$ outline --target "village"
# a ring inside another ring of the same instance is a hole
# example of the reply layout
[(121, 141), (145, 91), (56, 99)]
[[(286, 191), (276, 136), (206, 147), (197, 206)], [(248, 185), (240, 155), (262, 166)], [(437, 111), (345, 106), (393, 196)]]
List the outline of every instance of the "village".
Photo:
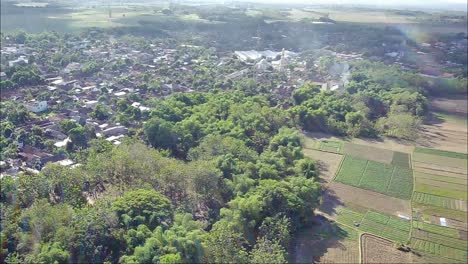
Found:
[[(154, 98), (163, 98), (175, 93), (188, 93), (196, 91), (207, 91), (214, 88), (226, 89), (247, 78), (255, 81), (255, 87), (267, 90), (280, 101), (287, 101), (296, 88), (307, 82), (312, 82), (324, 90), (336, 91), (344, 89), (349, 81), (351, 61), (362, 60), (363, 55), (356, 53), (339, 53), (324, 49), (318, 51), (320, 56), (310, 56), (284, 49), (275, 51), (269, 50), (225, 51), (184, 44), (177, 45), (153, 42), (122, 41), (117, 45), (111, 37), (91, 31), (86, 38), (70, 37), (59, 44), (50, 42), (34, 47), (19, 43), (9, 38), (1, 44), (2, 67), (1, 81), (12, 79), (12, 73), (7, 74), (8, 70), (29, 66), (34, 67), (40, 76), (38, 83), (21, 85), (15, 90), (2, 89), (2, 101), (24, 106), (31, 116), (27, 123), (14, 128), (16, 133), (32, 134), (38, 133), (48, 141), (48, 146), (41, 144), (35, 146), (18, 140), (8, 139), (18, 149), (17, 153), (1, 161), (2, 175), (15, 175), (22, 171), (37, 173), (48, 161), (68, 166), (80, 166), (65, 151), (73, 141), (61, 125), (68, 119), (86, 128), (86, 136), (80, 138), (101, 138), (117, 146), (125, 136), (136, 132), (144, 123), (141, 116), (149, 117), (155, 103)], [(468, 47), (466, 38), (462, 41), (427, 43), (419, 50), (401, 45), (385, 53), (382, 58), (375, 58), (405, 69), (420, 70), (424, 74), (433, 77), (453, 77), (453, 75), (442, 71), (439, 64), (433, 60), (431, 54), (438, 51), (455, 53)], [(43, 58), (57, 58), (63, 67), (51, 67), (51, 61)], [(79, 58), (59, 59), (66, 53), (78, 54)], [(412, 66), (407, 57), (422, 56)], [(445, 67), (458, 66), (457, 62), (445, 61)], [(420, 63), (431, 58), (431, 63)]]

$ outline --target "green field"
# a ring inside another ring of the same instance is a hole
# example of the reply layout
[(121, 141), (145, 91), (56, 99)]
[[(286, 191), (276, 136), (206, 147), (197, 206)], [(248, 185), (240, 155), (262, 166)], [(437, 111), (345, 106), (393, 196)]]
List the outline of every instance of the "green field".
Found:
[(414, 151), (416, 153), (423, 153), (433, 155), (448, 157), (452, 158), (463, 159), (468, 159), (468, 154), (452, 152), (448, 151), (434, 149), (426, 148), (416, 147)]
[(320, 144), (319, 150), (335, 153), (341, 154), (343, 150), (343, 142), (335, 141), (331, 141), (323, 140), (325, 141), (321, 141)]
[(424, 231), (442, 235), (449, 237), (456, 238), (460, 238), (460, 234), (458, 230), (457, 229), (431, 224), (419, 221), (413, 221), (413, 228), (419, 229)]
[(400, 152), (394, 152), (393, 155), (391, 164), (397, 166), (405, 168), (411, 168), (410, 159), (410, 155), (406, 153)]
[[(440, 183), (439, 185), (431, 183), (432, 184), (425, 184), (424, 181), (419, 180), (421, 179), (416, 179), (416, 184), (415, 191), (417, 192), (430, 194), (434, 195), (439, 196), (461, 200), (467, 200), (468, 198), (468, 194), (466, 191), (462, 190), (457, 190), (450, 188), (447, 187), (447, 185), (453, 185), (441, 182)], [(454, 185), (458, 188), (466, 188), (466, 185)]]
[(365, 160), (346, 155), (335, 179), (338, 182), (354, 186), (385, 194), (393, 197), (410, 200), (413, 187), (412, 175), (412, 171), (409, 169), (377, 162)]
[(467, 261), (467, 251), (453, 248), (449, 247), (429, 241), (424, 240), (415, 238), (411, 238), (410, 244), (413, 249), (414, 250), (432, 254), (438, 256), (447, 258), (460, 261)]
[(395, 241), (406, 242), (409, 236), (411, 225), (410, 221), (405, 220), (383, 214), (378, 212), (368, 210), (365, 214), (345, 208), (340, 208), (336, 220), (337, 222), (351, 226), (355, 226), (355, 223), (359, 223), (358, 230), (376, 235)]
[(445, 208), (454, 210), (465, 211), (466, 213), (466, 201), (459, 200), (443, 197), (425, 193), (415, 192), (413, 197), (413, 201), (418, 203), (432, 206)]
[(367, 167), (360, 181), (359, 186), (360, 187), (371, 190), (381, 193), (386, 193), (388, 187), (393, 174), (394, 166), (389, 165), (372, 161), (368, 161)]
[(468, 241), (450, 237), (438, 234), (427, 232), (426, 231), (414, 230), (412, 233), (412, 237), (429, 241), (449, 247), (458, 249), (462, 250), (466, 250), (468, 247)]

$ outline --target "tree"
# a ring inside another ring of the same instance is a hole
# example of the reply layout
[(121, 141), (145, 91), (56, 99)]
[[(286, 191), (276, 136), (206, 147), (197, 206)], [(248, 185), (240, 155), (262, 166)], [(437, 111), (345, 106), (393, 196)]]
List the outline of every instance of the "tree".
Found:
[(80, 126), (70, 130), (68, 133), (70, 140), (73, 142), (74, 146), (83, 147), (87, 146), (87, 133), (85, 128), (81, 126)]
[(148, 226), (151, 230), (162, 223), (166, 224), (172, 220), (172, 213), (170, 201), (165, 197), (156, 191), (152, 190), (137, 189), (132, 191), (127, 192), (124, 196), (116, 200), (112, 205), (112, 209), (117, 213), (120, 223), (127, 228), (135, 228), (141, 224)]
[(98, 104), (97, 104), (95, 108), (91, 114), (92, 117), (96, 118), (101, 121), (106, 120), (110, 117), (111, 112), (110, 108), (100, 103)]
[(166, 121), (159, 118), (152, 118), (145, 124), (144, 129), (144, 133), (148, 141), (153, 147), (171, 150), (175, 150), (177, 141), (177, 135), (174, 130), (173, 125), (169, 122)]
[(285, 255), (286, 255), (286, 251), (279, 243), (265, 238), (261, 238), (256, 244), (253, 249), (250, 253), (250, 263), (287, 263)]

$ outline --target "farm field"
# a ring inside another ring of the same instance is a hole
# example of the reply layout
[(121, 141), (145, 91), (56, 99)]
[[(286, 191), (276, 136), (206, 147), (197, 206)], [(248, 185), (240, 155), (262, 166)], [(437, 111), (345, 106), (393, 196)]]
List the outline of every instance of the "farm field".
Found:
[(413, 185), (412, 174), (412, 170), (377, 162), (360, 159), (346, 155), (343, 161), (340, 169), (336, 176), (335, 181), (354, 186), (389, 195), (390, 196), (403, 199), (410, 199)]
[(393, 151), (369, 146), (356, 144), (347, 142), (345, 142), (343, 152), (343, 154), (350, 155), (364, 159), (371, 160), (387, 164), (391, 164), (393, 159), (394, 154)]
[(351, 228), (330, 222), (322, 218), (296, 236), (291, 243), (290, 260), (293, 263), (355, 263), (359, 262), (359, 256), (358, 233)]
[(337, 222), (345, 224), (349, 226), (356, 226), (359, 231), (376, 235), (389, 239), (393, 241), (405, 242), (408, 240), (411, 227), (411, 224), (409, 220), (405, 220), (394, 216), (390, 216), (374, 211), (368, 210), (364, 213), (346, 208), (340, 208), (339, 212), (336, 219)]
[(413, 255), (410, 253), (401, 251), (395, 248), (393, 242), (388, 240), (384, 239), (368, 234), (361, 235), (361, 241), (362, 263), (409, 263), (413, 262)]
[[(344, 141), (333, 137), (325, 137), (315, 140), (310, 145), (314, 150), (310, 150), (310, 156), (327, 164), (331, 164), (332, 171), (337, 171), (331, 183), (331, 171), (325, 170), (323, 178), (328, 180), (325, 189), (322, 205), (317, 211), (344, 225), (355, 228), (357, 231), (378, 236), (374, 238), (386, 241), (387, 245), (394, 253), (384, 254), (378, 253), (370, 258), (364, 255), (366, 245), (361, 244), (362, 263), (380, 263), (390, 261), (398, 261), (391, 258), (407, 258), (399, 262), (428, 263), (464, 263), (467, 259), (468, 235), (467, 228), (467, 185), (468, 181), (467, 170), (467, 155), (463, 153), (455, 153), (448, 150), (440, 150), (418, 147), (411, 149), (410, 155), (404, 145), (401, 149), (393, 148), (381, 149), (374, 146), (383, 142), (372, 143), (366, 140), (367, 145)], [(419, 255), (397, 251), (392, 243), (397, 241), (408, 243)], [(413, 215), (413, 224), (396, 216), (400, 214), (408, 216)], [(411, 212), (410, 202), (413, 206), (413, 212)], [(322, 138), (327, 140), (324, 145)], [(336, 143), (343, 142), (342, 146)]]
[(311, 149), (304, 149), (303, 151), (306, 156), (311, 158), (315, 161), (318, 168), (320, 172), (319, 176), (321, 180), (327, 183), (331, 182), (337, 171), (339, 167), (341, 160), (343, 156), (339, 154), (329, 153)]
[(433, 117), (429, 122), (421, 127), (420, 132), (420, 137), (417, 141), (418, 145), (422, 147), (427, 147), (467, 154), (468, 135), (467, 116), (467, 102), (466, 97), (457, 99), (433, 98), (430, 102), (430, 108), (432, 109)]
[(341, 206), (359, 206), (382, 212), (389, 215), (394, 215), (403, 214), (409, 216), (411, 215), (411, 211), (410, 202), (405, 200), (399, 199), (375, 192), (351, 186), (337, 182), (331, 182), (326, 188), (326, 190), (323, 196), (323, 201), (319, 209), (319, 211), (333, 218), (335, 217), (337, 208)]
[(417, 203), (438, 207), (455, 210), (467, 212), (467, 201), (453, 199), (445, 197), (424, 193), (415, 192), (413, 196), (413, 201)]

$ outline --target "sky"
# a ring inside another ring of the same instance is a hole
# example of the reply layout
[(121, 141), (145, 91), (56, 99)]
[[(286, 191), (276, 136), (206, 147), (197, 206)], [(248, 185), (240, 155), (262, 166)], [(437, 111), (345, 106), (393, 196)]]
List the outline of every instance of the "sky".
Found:
[(365, 5), (393, 7), (415, 7), (438, 8), (446, 8), (451, 9), (455, 8), (459, 10), (467, 10), (468, 0), (238, 0), (236, 1), (251, 2), (274, 3), (290, 3), (313, 4), (338, 4), (361, 5)]

